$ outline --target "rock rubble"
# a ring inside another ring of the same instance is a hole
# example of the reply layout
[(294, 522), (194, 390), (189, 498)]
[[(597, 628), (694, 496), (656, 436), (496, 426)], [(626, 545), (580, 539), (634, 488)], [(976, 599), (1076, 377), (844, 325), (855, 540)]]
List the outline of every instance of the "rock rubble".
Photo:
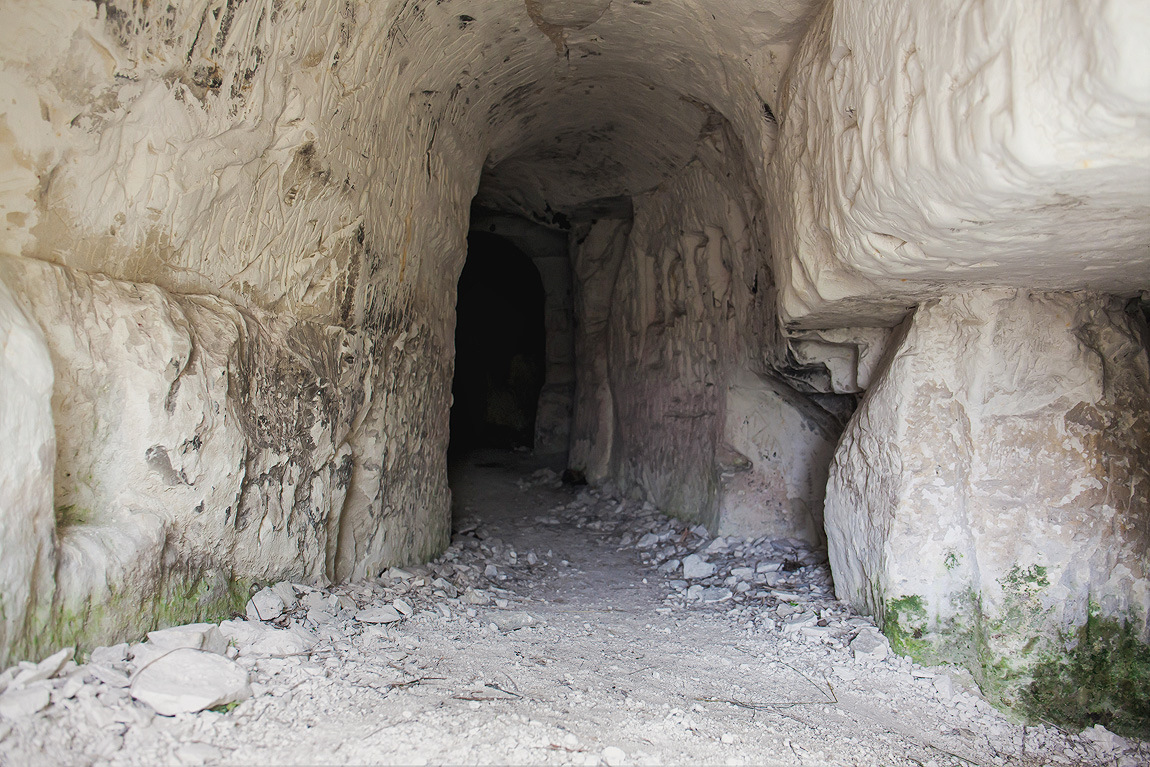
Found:
[[(372, 754), (411, 762), (424, 757), (400, 743), (415, 690), (432, 687), (479, 718), (488, 705), (550, 706), (527, 700), (526, 677), (511, 679), (509, 662), (496, 655), (466, 659), (476, 644), (517, 642), (519, 660), (547, 641), (617, 657), (645, 651), (642, 643), (612, 644), (616, 630), (597, 618), (571, 619), (563, 606), (537, 596), (543, 582), (579, 583), (586, 567), (564, 558), (573, 554), (522, 545), (522, 535), (472, 516), (463, 518), (444, 554), (426, 565), (388, 569), (374, 578), (326, 588), (291, 582), (270, 583), (254, 592), (243, 617), (154, 630), (141, 642), (96, 648), (76, 662), (67, 648), (38, 664), (22, 663), (0, 675), (0, 757), (28, 765), (47, 764), (67, 754), (70, 762), (130, 765), (254, 763), (280, 738), (260, 724), (276, 716), (327, 717), (335, 706), (384, 706), (394, 717), (379, 724), (400, 739)], [(586, 536), (588, 549), (632, 558), (644, 582), (663, 596), (650, 607), (649, 625), (692, 626), (700, 622), (775, 643), (779, 654), (739, 666), (724, 654), (705, 660), (706, 675), (690, 682), (687, 705), (653, 710), (611, 665), (599, 672), (626, 694), (600, 702), (671, 732), (693, 737), (713, 729), (714, 747), (762, 757), (752, 739), (721, 724), (723, 707), (756, 707), (745, 679), (758, 670), (793, 677), (830, 720), (837, 711), (892, 712), (882, 726), (893, 732), (911, 732), (896, 717), (910, 695), (935, 706), (934, 735), (907, 735), (962, 751), (977, 729), (997, 744), (1011, 743), (1051, 764), (1137, 765), (1150, 757), (1150, 747), (1095, 727), (1080, 736), (1044, 726), (1023, 729), (1007, 723), (955, 669), (923, 669), (894, 654), (873, 623), (835, 599), (824, 552), (795, 539), (710, 538), (705, 529), (665, 517), (652, 506), (617, 499), (609, 490), (562, 490), (554, 472), (543, 471), (520, 483), (523, 493), (565, 500), (522, 520), (521, 531), (561, 530), (566, 537)], [(592, 744), (561, 731), (531, 749), (508, 747), (492, 759), (571, 764), (657, 764), (652, 748), (620, 739)], [(578, 672), (592, 656), (584, 650), (535, 659), (536, 668), (570, 668), (541, 700), (598, 701), (597, 682), (579, 682)], [(669, 691), (684, 669), (657, 665), (641, 673)], [(447, 713), (429, 736), (451, 745), (457, 737), (446, 723), (460, 715)], [(444, 673), (443, 642), (455, 648), (463, 672)], [(825, 755), (829, 764), (850, 763), (875, 743), (841, 758)], [(607, 616), (619, 604), (605, 592), (600, 610)], [(475, 760), (475, 751), (450, 751), (455, 761)], [(479, 719), (495, 727), (511, 727), (511, 721)], [(322, 748), (304, 739), (299, 748)]]

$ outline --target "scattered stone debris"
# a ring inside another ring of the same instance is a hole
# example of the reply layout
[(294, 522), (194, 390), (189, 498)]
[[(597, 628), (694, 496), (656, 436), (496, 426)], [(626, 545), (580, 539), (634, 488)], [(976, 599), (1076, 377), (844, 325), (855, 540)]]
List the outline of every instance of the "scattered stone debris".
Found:
[(710, 538), (705, 529), (662, 516), (652, 505), (620, 500), (609, 491), (563, 484), (552, 470), (540, 470), (508, 485), (504, 512), (458, 518), (449, 550), (428, 565), (389, 568), (375, 578), (328, 588), (289, 582), (269, 583), (253, 592), (243, 617), (154, 630), (141, 642), (96, 648), (76, 662), (69, 647), (38, 663), (22, 663), (0, 674), (0, 764), (261, 764), (271, 762), (497, 762), (606, 765), (706, 762), (784, 764), (917, 764), (1134, 765), (1150, 763), (1149, 744), (1117, 736), (1099, 725), (1077, 736), (1047, 725), (1021, 727), (990, 707), (959, 669), (924, 669), (894, 654), (871, 620), (835, 599), (825, 552), (799, 540)]

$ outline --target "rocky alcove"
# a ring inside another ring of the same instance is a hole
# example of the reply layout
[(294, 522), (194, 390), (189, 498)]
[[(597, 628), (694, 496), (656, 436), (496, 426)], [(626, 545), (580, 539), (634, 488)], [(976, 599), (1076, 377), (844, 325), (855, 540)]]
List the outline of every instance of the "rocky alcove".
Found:
[[(696, 586), (740, 606), (771, 607), (779, 632), (792, 613), (755, 562), (793, 562), (836, 596), (812, 613), (830, 633), (869, 617), (899, 657), (967, 673), (979, 694), (1012, 715), (1147, 737), (1150, 669), (1150, 58), (1144, 44), (1150, 17), (1138, 0), (1042, 3), (638, 0), (312, 0), (193, 0), (167, 3), (69, 0), (9, 0), (0, 9), (0, 654), (4, 666), (138, 641), (151, 630), (242, 615), (252, 595), (281, 583), (278, 599), (303, 611), (424, 593), (379, 577), (396, 568), (423, 568), (429, 590), (449, 552), (467, 558), (462, 505), (448, 486), (448, 442), (534, 449), (486, 462), (524, 469), (523, 486), (585, 495), (555, 524), (610, 526), (620, 548), (664, 533), (651, 577), (685, 584), (667, 610), (716, 609)], [(719, 541), (729, 571), (706, 585), (657, 568)], [(564, 471), (590, 486), (565, 491), (534, 471)], [(504, 348), (477, 352), (469, 333), (498, 337)], [(488, 544), (496, 579), (509, 554)], [(505, 387), (486, 393), (494, 360)]]

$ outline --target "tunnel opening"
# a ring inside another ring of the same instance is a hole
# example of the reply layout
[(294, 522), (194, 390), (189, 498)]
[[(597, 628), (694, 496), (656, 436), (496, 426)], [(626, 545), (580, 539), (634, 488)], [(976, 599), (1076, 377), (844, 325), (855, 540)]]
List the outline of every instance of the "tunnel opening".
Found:
[(472, 230), (467, 239), (467, 258), (459, 279), (456, 311), (455, 356), (448, 454), (454, 458), (480, 448), (517, 449), (534, 447), (537, 408), (545, 377), (544, 289), (540, 274), (530, 258), (510, 240), (494, 234)]

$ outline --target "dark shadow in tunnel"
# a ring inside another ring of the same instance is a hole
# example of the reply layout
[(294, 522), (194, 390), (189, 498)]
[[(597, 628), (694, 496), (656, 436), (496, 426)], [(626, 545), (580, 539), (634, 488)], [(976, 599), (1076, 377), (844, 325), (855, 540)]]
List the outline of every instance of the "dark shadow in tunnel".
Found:
[(468, 255), (459, 281), (456, 312), (455, 361), (448, 455), (454, 458), (480, 448), (533, 447), (536, 411), (545, 373), (544, 291), (540, 275), (530, 258), (505, 238), (473, 230), (468, 236)]

